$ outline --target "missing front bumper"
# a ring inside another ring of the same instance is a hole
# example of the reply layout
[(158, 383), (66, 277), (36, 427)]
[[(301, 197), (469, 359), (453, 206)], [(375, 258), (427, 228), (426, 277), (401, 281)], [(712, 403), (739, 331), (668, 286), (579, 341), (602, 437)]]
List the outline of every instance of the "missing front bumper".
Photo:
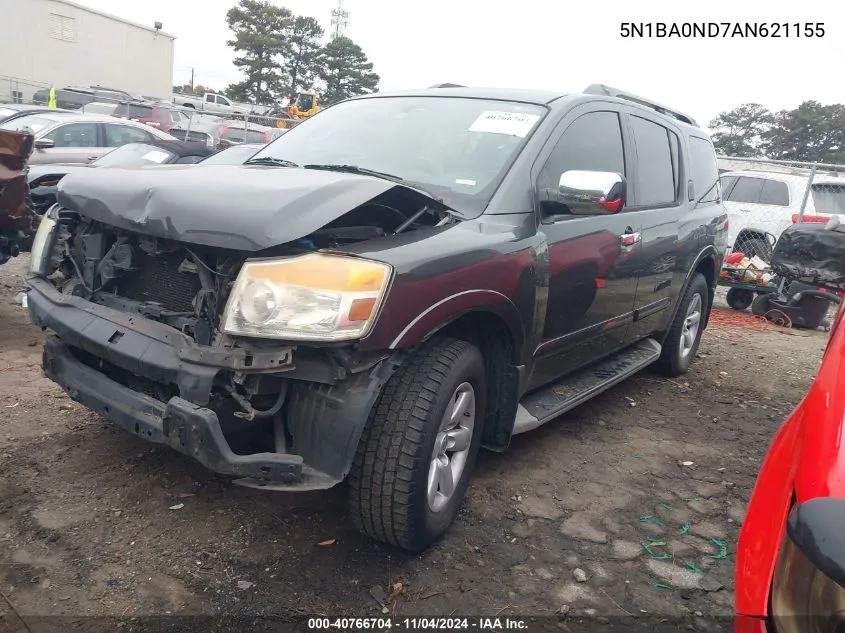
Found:
[(61, 386), (72, 398), (105, 417), (120, 427), (153, 443), (166, 445), (193, 458), (214, 472), (225, 475), (250, 478), (270, 483), (294, 485), (304, 481), (302, 457), (295, 455), (268, 453), (237, 455), (232, 451), (222, 432), (216, 413), (211, 410), (191, 403), (177, 396), (165, 403), (121, 385), (74, 358), (69, 349), (57, 337), (49, 337), (45, 343), (43, 354), (43, 368), (46, 376)]

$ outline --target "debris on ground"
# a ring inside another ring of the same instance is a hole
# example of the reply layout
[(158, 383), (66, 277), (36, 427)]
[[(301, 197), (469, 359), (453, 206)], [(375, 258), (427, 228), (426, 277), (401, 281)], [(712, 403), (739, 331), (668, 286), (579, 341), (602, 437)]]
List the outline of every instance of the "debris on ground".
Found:
[(584, 570), (580, 568), (576, 568), (573, 572), (573, 576), (576, 582), (583, 583), (587, 581), (587, 576)]

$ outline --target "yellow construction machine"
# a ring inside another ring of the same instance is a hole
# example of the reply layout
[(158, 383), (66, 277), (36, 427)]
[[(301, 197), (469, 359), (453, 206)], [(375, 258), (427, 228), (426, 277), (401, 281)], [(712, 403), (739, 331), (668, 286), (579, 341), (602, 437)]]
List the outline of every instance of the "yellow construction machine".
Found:
[(288, 106), (288, 113), (292, 116), (302, 119), (307, 119), (320, 111), (319, 98), (316, 91), (311, 90), (299, 93), (294, 103)]

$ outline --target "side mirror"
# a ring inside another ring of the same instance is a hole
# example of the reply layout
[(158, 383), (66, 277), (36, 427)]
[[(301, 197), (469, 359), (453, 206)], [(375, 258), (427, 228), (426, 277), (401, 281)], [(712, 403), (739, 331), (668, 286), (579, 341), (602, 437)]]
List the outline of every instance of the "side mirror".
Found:
[(55, 143), (52, 139), (43, 138), (35, 141), (34, 145), (36, 149), (50, 149), (55, 147)]
[(842, 546), (842, 529), (845, 524), (845, 500), (829, 497), (823, 497), (810, 500), (797, 506), (790, 515), (787, 525), (787, 531), (791, 540), (803, 554), (816, 568), (841, 587), (845, 588), (845, 550)]
[(562, 174), (559, 181), (559, 191), (558, 202), (567, 206), (572, 214), (581, 215), (616, 213), (620, 211), (626, 202), (627, 185), (624, 177), (617, 173), (593, 171), (570, 170)]

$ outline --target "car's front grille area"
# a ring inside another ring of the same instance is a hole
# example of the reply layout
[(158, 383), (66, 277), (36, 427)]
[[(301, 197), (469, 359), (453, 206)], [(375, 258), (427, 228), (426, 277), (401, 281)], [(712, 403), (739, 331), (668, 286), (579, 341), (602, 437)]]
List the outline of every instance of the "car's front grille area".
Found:
[(140, 254), (137, 260), (137, 269), (128, 275), (123, 283), (120, 294), (126, 298), (138, 301), (156, 302), (166, 309), (177, 312), (193, 312), (193, 300), (202, 287), (197, 273), (179, 271), (179, 267), (186, 257), (180, 252), (155, 255)]

